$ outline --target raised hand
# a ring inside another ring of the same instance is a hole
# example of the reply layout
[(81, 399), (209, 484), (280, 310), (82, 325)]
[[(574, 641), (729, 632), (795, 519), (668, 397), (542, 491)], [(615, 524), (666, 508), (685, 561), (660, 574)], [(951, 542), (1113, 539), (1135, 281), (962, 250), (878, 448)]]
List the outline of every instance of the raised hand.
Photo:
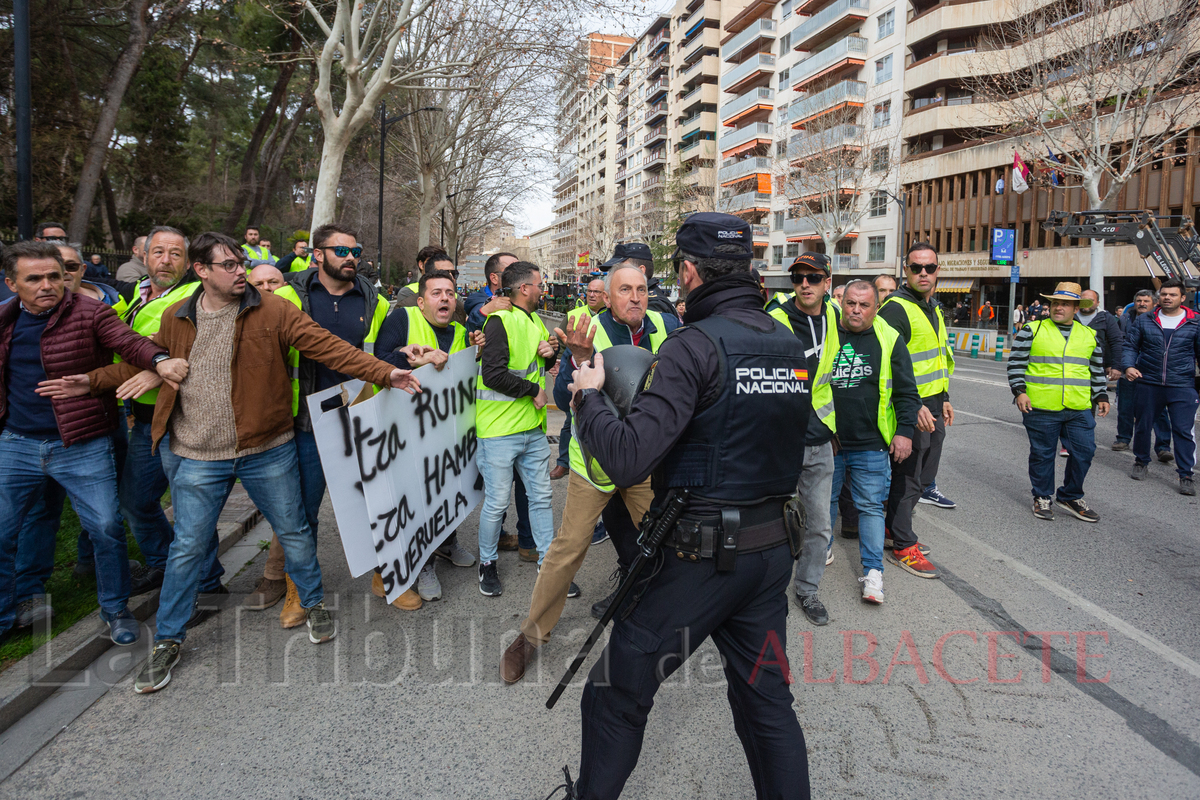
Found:
[(585, 315), (581, 315), (567, 320), (567, 327), (565, 331), (561, 328), (555, 328), (554, 333), (564, 347), (569, 349), (576, 363), (580, 364), (591, 359), (593, 351), (593, 344), (595, 329), (590, 318)]

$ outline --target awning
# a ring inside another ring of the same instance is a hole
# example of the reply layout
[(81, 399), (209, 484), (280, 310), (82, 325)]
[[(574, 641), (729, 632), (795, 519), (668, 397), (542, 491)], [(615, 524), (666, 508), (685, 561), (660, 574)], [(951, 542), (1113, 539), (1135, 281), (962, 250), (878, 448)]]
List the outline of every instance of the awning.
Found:
[(935, 290), (936, 293), (946, 292), (957, 293), (967, 293), (973, 291), (975, 278), (943, 278), (938, 280)]

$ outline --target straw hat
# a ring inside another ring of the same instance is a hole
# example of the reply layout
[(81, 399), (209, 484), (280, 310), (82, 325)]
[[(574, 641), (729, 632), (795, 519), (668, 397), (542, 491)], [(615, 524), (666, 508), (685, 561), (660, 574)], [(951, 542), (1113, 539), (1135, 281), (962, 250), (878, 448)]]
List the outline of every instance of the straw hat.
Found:
[(1063, 300), (1075, 302), (1083, 309), (1089, 309), (1094, 305), (1094, 301), (1088, 298), (1082, 297), (1082, 288), (1078, 283), (1068, 282), (1059, 282), (1052, 294), (1043, 294), (1040, 296), (1050, 300)]

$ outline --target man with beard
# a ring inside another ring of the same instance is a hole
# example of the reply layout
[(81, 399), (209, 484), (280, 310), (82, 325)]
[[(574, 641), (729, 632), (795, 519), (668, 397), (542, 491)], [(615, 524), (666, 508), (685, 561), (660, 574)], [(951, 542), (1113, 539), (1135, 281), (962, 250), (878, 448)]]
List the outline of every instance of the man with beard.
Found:
[[(313, 267), (302, 272), (288, 274), (289, 285), (275, 291), (276, 296), (287, 300), (304, 312), (320, 327), (356, 348), (371, 354), (380, 328), (388, 313), (389, 303), (366, 279), (358, 275), (358, 261), (362, 251), (355, 232), (339, 224), (327, 224), (312, 231)], [(350, 376), (298, 353), (293, 359), (292, 388), (295, 448), (298, 456), (300, 490), (307, 524), (316, 539), (319, 520), (318, 515), (326, 485), (306, 400), (307, 396), (349, 380)], [(255, 590), (241, 604), (249, 610), (264, 610), (276, 604), (286, 593), (287, 597), (280, 615), (281, 626), (288, 629), (305, 623), (306, 616), (294, 583), (284, 574), (284, 551), (277, 537), (273, 537), (262, 579)]]

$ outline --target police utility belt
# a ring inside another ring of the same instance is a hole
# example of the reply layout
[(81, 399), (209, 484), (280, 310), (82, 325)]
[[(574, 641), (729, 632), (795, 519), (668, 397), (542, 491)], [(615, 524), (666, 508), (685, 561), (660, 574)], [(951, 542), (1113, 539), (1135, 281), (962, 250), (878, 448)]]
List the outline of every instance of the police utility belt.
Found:
[(737, 555), (763, 551), (785, 543), (789, 540), (784, 524), (784, 504), (788, 498), (774, 498), (755, 505), (722, 509), (719, 515), (705, 516), (683, 515), (663, 543), (664, 549), (684, 561), (697, 562), (703, 559), (716, 559), (717, 572), (733, 571)]

